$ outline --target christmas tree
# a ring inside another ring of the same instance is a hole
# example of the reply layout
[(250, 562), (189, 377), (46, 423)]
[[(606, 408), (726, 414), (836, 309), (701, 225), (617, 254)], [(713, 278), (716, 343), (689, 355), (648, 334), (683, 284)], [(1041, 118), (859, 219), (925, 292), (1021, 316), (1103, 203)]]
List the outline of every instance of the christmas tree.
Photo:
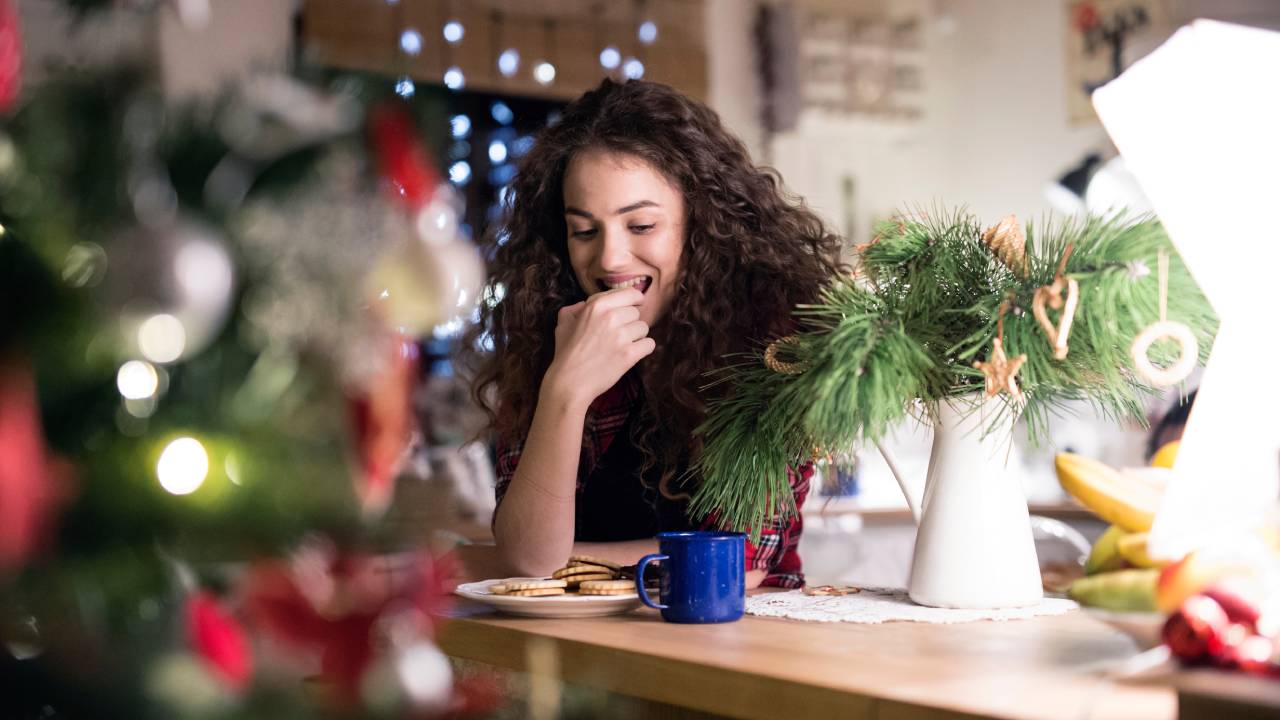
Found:
[(1196, 347), (1181, 350), (1165, 340), (1151, 345), (1149, 359), (1162, 368), (1181, 356), (1193, 364), (1207, 357), (1217, 319), (1156, 220), (1119, 215), (1055, 222), (1023, 229), (1012, 215), (985, 231), (976, 218), (964, 213), (919, 212), (881, 224), (873, 241), (860, 248), (854, 274), (832, 280), (817, 303), (794, 310), (799, 331), (726, 368), (710, 380), (722, 389), (699, 430), (705, 447), (693, 470), (703, 478), (692, 511), (703, 516), (714, 513), (729, 528), (755, 530), (768, 517), (795, 513), (786, 468), (830, 452), (880, 440), (894, 426), (921, 409), (926, 414), (941, 401), (978, 392), (1004, 394), (1004, 421), (1013, 413), (1025, 420), (1033, 440), (1043, 437), (1048, 417), (1067, 401), (1087, 400), (1109, 417), (1143, 419), (1143, 400), (1158, 389), (1134, 343), (1140, 332), (1165, 315), (1188, 326)]
[(413, 436), (409, 396), (417, 372), (415, 336), (459, 313), (453, 284), (437, 282), (445, 262), (475, 298), (480, 257), (457, 233), (457, 201), (437, 174), (415, 119), (440, 114), (428, 96), (412, 107), (393, 95), (390, 81), (335, 77), (323, 87), (279, 75), (254, 92), (231, 93), (212, 106), (178, 105), (159, 94), (151, 67), (62, 70), (20, 96), (0, 89), (10, 107), (0, 126), (0, 515), (0, 694), (6, 717), (303, 717), (326, 711), (373, 717), (428, 716), (483, 708), (491, 697), (484, 678), (457, 678), (432, 640), (433, 621), (448, 594), (449, 560), (397, 537), (382, 517)]

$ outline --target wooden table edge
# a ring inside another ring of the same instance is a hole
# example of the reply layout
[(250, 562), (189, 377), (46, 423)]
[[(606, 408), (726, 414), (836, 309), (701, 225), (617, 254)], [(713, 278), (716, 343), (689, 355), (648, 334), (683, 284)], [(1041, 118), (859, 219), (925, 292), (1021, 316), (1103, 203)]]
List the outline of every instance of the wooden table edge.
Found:
[[(645, 700), (743, 720), (772, 720), (784, 716), (792, 718), (865, 718), (879, 720), (901, 719), (976, 720), (995, 717), (790, 680), (767, 677), (740, 670), (680, 659), (662, 658), (627, 649), (610, 649), (612, 662), (605, 666), (593, 659), (601, 650), (589, 642), (548, 636), (514, 626), (497, 627), (463, 617), (443, 618), (438, 643), (447, 655), (520, 672), (527, 671), (527, 644), (531, 641), (552, 643), (557, 650), (559, 679)], [(512, 633), (520, 635), (523, 652), (511, 652), (509, 638)], [(641, 677), (663, 677), (667, 682), (640, 682)]]

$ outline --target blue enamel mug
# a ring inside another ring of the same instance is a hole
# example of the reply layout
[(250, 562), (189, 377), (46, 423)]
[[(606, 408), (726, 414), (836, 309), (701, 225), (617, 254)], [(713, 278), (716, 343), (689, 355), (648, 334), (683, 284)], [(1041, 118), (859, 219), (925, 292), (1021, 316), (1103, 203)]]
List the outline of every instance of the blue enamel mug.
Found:
[[(639, 595), (645, 604), (659, 610), (665, 621), (680, 623), (718, 623), (738, 620), (743, 614), (745, 598), (745, 534), (713, 531), (659, 532), (659, 553), (645, 556), (637, 565), (636, 584)], [(659, 595), (660, 603), (653, 603), (645, 590), (645, 570), (653, 562), (662, 562), (665, 570), (661, 578)]]

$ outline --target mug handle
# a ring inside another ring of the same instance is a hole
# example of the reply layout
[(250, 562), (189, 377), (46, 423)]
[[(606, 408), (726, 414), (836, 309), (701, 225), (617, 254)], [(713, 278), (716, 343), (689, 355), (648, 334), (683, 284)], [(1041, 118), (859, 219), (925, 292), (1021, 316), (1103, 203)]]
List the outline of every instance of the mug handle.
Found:
[(643, 557), (636, 566), (636, 588), (640, 598), (644, 604), (652, 608), (660, 610), (664, 610), (669, 607), (664, 604), (654, 603), (649, 597), (645, 587), (644, 577), (645, 569), (650, 563), (669, 559), (669, 555), (659, 554), (651, 554)]

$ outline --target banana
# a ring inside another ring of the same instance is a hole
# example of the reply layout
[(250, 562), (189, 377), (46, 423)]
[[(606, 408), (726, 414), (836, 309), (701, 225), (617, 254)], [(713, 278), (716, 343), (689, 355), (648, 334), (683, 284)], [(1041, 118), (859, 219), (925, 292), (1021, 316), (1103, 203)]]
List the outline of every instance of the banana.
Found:
[(1170, 561), (1156, 560), (1149, 555), (1147, 549), (1148, 533), (1132, 533), (1120, 538), (1117, 542), (1117, 552), (1132, 566), (1140, 568), (1162, 568), (1170, 564)]
[(1156, 611), (1156, 587), (1160, 574), (1160, 569), (1129, 569), (1105, 573), (1079, 579), (1073, 582), (1068, 592), (1069, 597), (1086, 606), (1116, 611), (1151, 612)]
[(1123, 529), (1115, 525), (1111, 525), (1098, 539), (1094, 544), (1086, 561), (1084, 570), (1086, 575), (1094, 575), (1105, 572), (1125, 568), (1125, 558), (1120, 554), (1117, 542), (1127, 534)]
[(1146, 532), (1150, 530), (1162, 493), (1150, 484), (1128, 478), (1105, 464), (1073, 453), (1061, 453), (1056, 456), (1055, 465), (1061, 486), (1071, 495), (1101, 518), (1129, 532)]
[(1152, 467), (1163, 468), (1173, 468), (1176, 457), (1180, 448), (1180, 441), (1172, 441), (1159, 448), (1152, 458), (1150, 463)]

